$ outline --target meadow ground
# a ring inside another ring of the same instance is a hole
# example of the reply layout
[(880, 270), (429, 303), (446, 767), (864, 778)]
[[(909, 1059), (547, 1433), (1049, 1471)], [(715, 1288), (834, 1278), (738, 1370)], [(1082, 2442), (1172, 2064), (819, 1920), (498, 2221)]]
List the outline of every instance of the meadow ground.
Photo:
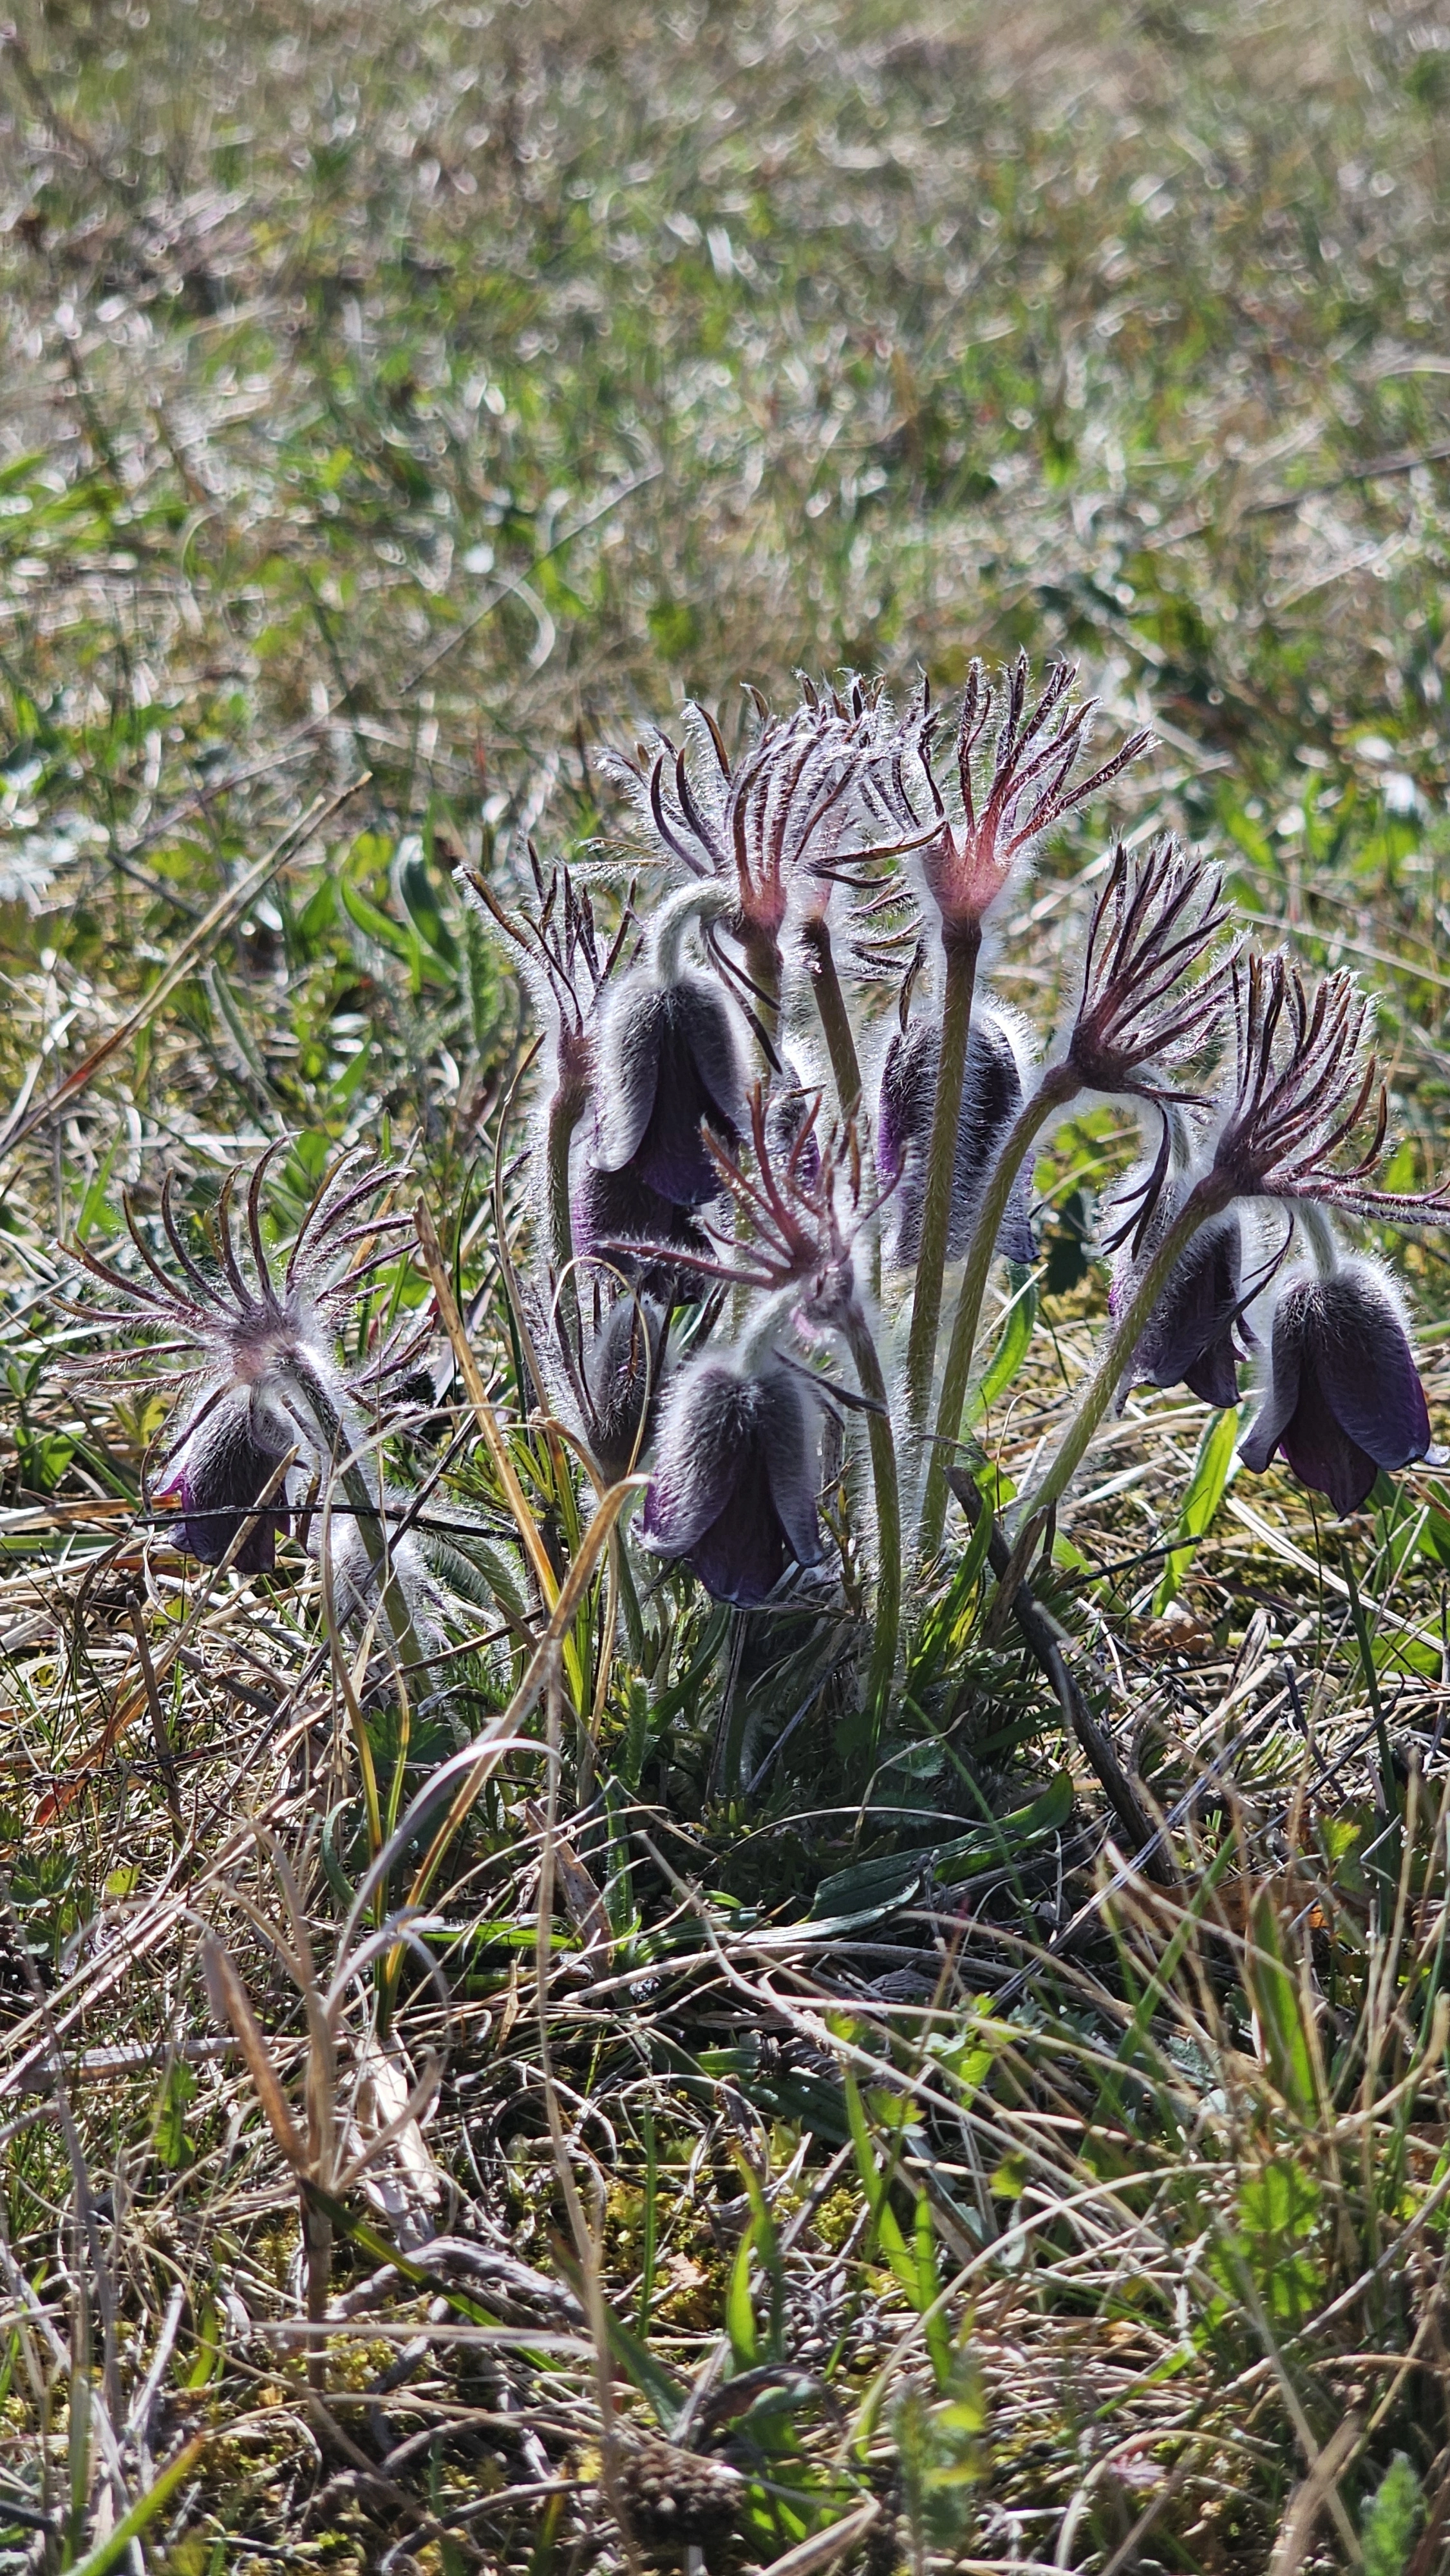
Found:
[[(1449, 1047), (1450, 23), (1434, 4), (1088, 5), (375, 5), (25, 0), (0, 41), (0, 1311), (3, 1322), (0, 1829), (0, 2567), (162, 2570), (708, 2568), (1367, 2569), (1416, 2576), (1450, 2565), (1450, 2105), (1445, 2078), (1450, 1485), (1422, 1466), (1342, 1528), (1281, 1476), (1195, 1476), (1207, 1414), (1183, 1393), (1133, 1399), (1093, 1456), (1054, 1598), (1098, 1717), (1170, 1827), (1173, 1884), (1122, 1865), (1114, 1820), (979, 1562), (921, 1643), (886, 1774), (862, 1775), (815, 1632), (751, 1653), (683, 1582), (610, 1659), (602, 1582), (572, 1632), (555, 1807), (527, 1746), (489, 1779), (427, 1885), (427, 1931), (367, 1950), (389, 1890), (357, 1889), (400, 1803), (517, 1681), (526, 1537), (461, 1380), (413, 1464), (487, 1532), (449, 1696), (408, 1714), (374, 1640), (337, 1628), (297, 1545), (264, 1577), (204, 1576), (147, 1502), (160, 1399), (76, 1377), (73, 1246), (122, 1248), (122, 1190), (154, 1233), (165, 1176), (190, 1243), (226, 1172), (275, 1144), (265, 1223), (285, 1237), (339, 1148), (406, 1155), (468, 1316), (528, 1525), (570, 1556), (579, 1496), (532, 1411), (500, 1267), (530, 1236), (501, 1118), (529, 1037), (520, 988), (454, 890), (459, 858), (515, 884), (527, 836), (552, 858), (621, 828), (599, 755), (702, 696), (735, 728), (742, 680), (788, 703), (797, 670), (960, 687), (972, 655), (1077, 659), (1110, 737), (1151, 720), (1148, 764), (1051, 843), (999, 939), (998, 982), (1042, 1029), (1075, 959), (1078, 884), (1110, 829), (1174, 828), (1224, 861), (1239, 918), (1376, 993), (1402, 1187), (1443, 1171)], [(1128, 1127), (1100, 1112), (1060, 1131), (1035, 1175), (1044, 1235), (1033, 1334), (1003, 1362), (992, 1441), (1019, 1474), (1102, 1320), (1106, 1274), (1083, 1239)], [(1450, 1440), (1445, 1238), (1398, 1244), (1438, 1432)], [(1190, 1483), (1217, 1508), (1193, 1550), (1166, 1557)]]

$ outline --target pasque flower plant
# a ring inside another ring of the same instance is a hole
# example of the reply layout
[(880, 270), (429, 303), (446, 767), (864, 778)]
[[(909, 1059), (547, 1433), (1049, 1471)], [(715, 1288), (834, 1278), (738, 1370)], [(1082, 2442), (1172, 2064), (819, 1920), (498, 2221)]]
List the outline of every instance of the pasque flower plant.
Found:
[[(945, 760), (925, 690), (899, 713), (876, 683), (805, 689), (784, 717), (758, 703), (738, 756), (702, 712), (613, 771), (632, 807), (627, 843), (545, 871), (530, 848), (522, 892), (473, 876), (464, 886), (522, 967), (544, 1026), (531, 1164), (537, 1253), (527, 1318), (531, 1378), (559, 1474), (569, 1443), (598, 1487), (638, 1481), (625, 1589), (691, 1583), (757, 1621), (803, 1605), (855, 1635), (859, 1706), (873, 1742), (889, 1727), (914, 1617), (951, 1573), (950, 1511), (994, 1264), (1031, 1265), (1033, 1164), (1056, 1123), (1096, 1100), (1117, 1102), (1143, 1129), (1141, 1163), (1107, 1198), (1098, 1249), (1114, 1261), (1106, 1333), (1051, 1453), (1017, 1505), (1015, 1564), (1061, 1504), (1103, 1419), (1132, 1383), (1182, 1387), (1217, 1410), (1237, 1404), (1243, 1361), (1259, 1366), (1262, 1398), (1241, 1458), (1256, 1473), (1277, 1459), (1345, 1514), (1361, 1507), (1377, 1477), (1429, 1454), (1430, 1426), (1399, 1290), (1336, 1226), (1439, 1222), (1443, 1195), (1383, 1192), (1373, 1179), (1388, 1127), (1365, 996), (1345, 971), (1312, 979), (1287, 955), (1237, 941), (1218, 869), (1171, 839), (1113, 842), (1082, 886), (1074, 977), (1039, 1053), (982, 968), (1002, 899), (1047, 833), (1119, 780), (1148, 740), (1140, 730), (1088, 764), (1091, 714), (1060, 664), (1036, 688), (1022, 657), (996, 685), (973, 664)], [(365, 1264), (387, 1258), (402, 1220), (376, 1210), (379, 1182), (357, 1164), (327, 1184), (281, 1277), (263, 1245), (254, 1178), (240, 1247), (224, 1195), (213, 1264), (200, 1265), (162, 1201), (176, 1278), (135, 1230), (144, 1279), (83, 1253), (87, 1267), (185, 1363), (157, 1492), (182, 1547), (260, 1578), (330, 1462), (348, 1453), (364, 1550), (353, 1589), (407, 1577), (407, 1547), (386, 1551), (381, 1473), (360, 1466), (381, 1393), (415, 1362), (420, 1333), (404, 1328), (357, 1374), (340, 1365), (335, 1331)]]

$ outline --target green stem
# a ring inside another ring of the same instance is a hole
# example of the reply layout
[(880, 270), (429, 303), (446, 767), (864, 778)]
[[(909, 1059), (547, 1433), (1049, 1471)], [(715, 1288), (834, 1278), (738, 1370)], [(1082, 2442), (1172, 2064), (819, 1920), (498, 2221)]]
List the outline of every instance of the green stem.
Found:
[(587, 1094), (582, 1085), (573, 1083), (556, 1091), (549, 1105), (547, 1124), (547, 1210), (551, 1259), (557, 1288), (557, 1333), (570, 1359), (576, 1358), (580, 1348), (580, 1318), (576, 1276), (573, 1265), (572, 1215), (570, 1201), (570, 1159), (572, 1139), (586, 1104)]
[(1203, 1223), (1227, 1206), (1230, 1193), (1211, 1172), (1196, 1184), (1151, 1257), (1128, 1306), (1111, 1333), (1079, 1408), (1040, 1482), (1019, 1505), (1014, 1516), (1019, 1527), (1052, 1510), (1078, 1468), (1096, 1430), (1113, 1401), (1145, 1327), (1183, 1251)]
[(948, 1491), (947, 1473), (959, 1435), (983, 1303), (1008, 1202), (1021, 1167), (1039, 1133), (1082, 1088), (1077, 1075), (1065, 1063), (1048, 1069), (1035, 1092), (1026, 1100), (1003, 1141), (985, 1188), (968, 1249), (945, 1365), (918, 1536), (918, 1559), (928, 1562), (941, 1548)]
[(834, 959), (829, 923), (824, 917), (806, 923), (803, 940), (817, 1011), (825, 1038), (836, 1088), (839, 1113), (843, 1121), (851, 1118), (861, 1099), (862, 1081), (852, 1028)]
[(902, 1576), (901, 1521), (896, 1460), (885, 1383), (875, 1343), (861, 1307), (853, 1300), (846, 1314), (844, 1330), (862, 1394), (871, 1400), (873, 1408), (867, 1415), (869, 1448), (876, 1504), (878, 1551), (878, 1583), (874, 1637), (868, 1677), (868, 1700), (872, 1748), (879, 1740), (893, 1679), (900, 1622)]
[(921, 1235), (907, 1357), (907, 1417), (913, 1449), (918, 1451), (927, 1420), (935, 1362), (963, 1089), (980, 933), (979, 928), (953, 936), (946, 948), (945, 987), (937, 1081), (923, 1203)]
[[(750, 1000), (772, 1049), (778, 1040), (780, 1012), (781, 962), (779, 942), (772, 932), (751, 926), (745, 930), (742, 939), (746, 969), (756, 990)], [(768, 1075), (771, 1069), (767, 1058), (765, 1069)]]

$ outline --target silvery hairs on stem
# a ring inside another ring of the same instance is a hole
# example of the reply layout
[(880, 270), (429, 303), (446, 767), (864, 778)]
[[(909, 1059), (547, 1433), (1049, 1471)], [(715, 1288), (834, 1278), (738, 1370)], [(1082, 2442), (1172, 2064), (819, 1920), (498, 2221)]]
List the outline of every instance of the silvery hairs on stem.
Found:
[[(118, 1309), (77, 1308), (90, 1324), (159, 1330), (163, 1338), (81, 1363), (89, 1375), (110, 1383), (163, 1380), (173, 1397), (172, 1419), (154, 1499), (178, 1507), (173, 1533), (179, 1547), (206, 1563), (219, 1563), (290, 1455), (294, 1458), (233, 1562), (244, 1573), (266, 1572), (303, 1499), (345, 1459), (361, 1457), (435, 1335), (432, 1315), (411, 1313), (358, 1365), (344, 1368), (337, 1344), (379, 1269), (395, 1263), (412, 1216), (379, 1210), (378, 1201), (406, 1176), (402, 1168), (378, 1169), (363, 1149), (343, 1156), (322, 1180), (280, 1270), (266, 1248), (261, 1225), (262, 1189), (275, 1145), (249, 1173), (244, 1206), (244, 1240), (238, 1241), (232, 1211), (238, 1173), (227, 1174), (210, 1224), (212, 1259), (204, 1265), (189, 1249), (174, 1214), (172, 1176), (161, 1187), (161, 1223), (179, 1278), (162, 1265), (147, 1240), (128, 1194), (124, 1203), (128, 1233), (150, 1277), (146, 1285), (77, 1244), (69, 1253), (123, 1305)], [(364, 1597), (371, 1557), (348, 1504), (338, 1501), (333, 1526), (333, 1573), (345, 1586), (344, 1607)], [(408, 1585), (422, 1580), (414, 1543), (405, 1539), (393, 1550), (395, 1573)], [(375, 1465), (362, 1469), (365, 1498), (383, 1501)], [(308, 1510), (309, 1545), (319, 1548), (323, 1513)]]

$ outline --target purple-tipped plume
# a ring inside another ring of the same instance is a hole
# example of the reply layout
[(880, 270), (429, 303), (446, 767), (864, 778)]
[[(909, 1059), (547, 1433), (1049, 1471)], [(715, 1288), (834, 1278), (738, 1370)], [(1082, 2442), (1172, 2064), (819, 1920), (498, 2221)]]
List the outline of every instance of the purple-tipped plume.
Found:
[(817, 1515), (820, 1447), (820, 1414), (799, 1376), (770, 1354), (758, 1368), (739, 1367), (726, 1359), (702, 1358), (681, 1375), (668, 1399), (639, 1528), (641, 1543), (664, 1558), (685, 1562), (713, 1596), (741, 1608), (757, 1607), (773, 1594), (790, 1566), (813, 1567), (824, 1554)]
[(1284, 1282), (1275, 1299), (1267, 1386), (1260, 1411), (1241, 1447), (1244, 1466), (1263, 1472), (1278, 1451), (1301, 1483), (1325, 1495), (1342, 1516), (1362, 1508), (1381, 1468), (1391, 1472), (1425, 1456), (1431, 1447), (1428, 1408), (1397, 1301), (1373, 1263), (1347, 1256), (1329, 1278), (1301, 1271)]
[(535, 890), (535, 903), (507, 911), (482, 875), (459, 868), (455, 879), (466, 898), (515, 949), (533, 1000), (553, 1038), (555, 1055), (555, 1101), (576, 1116), (583, 1106), (594, 1076), (597, 1019), (609, 982), (618, 972), (637, 931), (631, 888), (618, 929), (610, 940), (598, 929), (588, 891), (580, 888), (568, 866), (555, 866), (546, 881), (532, 842), (527, 846)]
[(1221, 1018), (1233, 962), (1226, 957), (1193, 982), (1183, 979), (1206, 953), (1227, 919), (1219, 872), (1184, 854), (1170, 838), (1137, 855), (1119, 845), (1089, 925), (1081, 994), (1066, 1047), (1066, 1061), (1085, 1089), (1160, 1101), (1169, 1096), (1157, 1071), (1205, 1044)]
[(802, 706), (785, 719), (772, 719), (757, 695), (760, 731), (733, 767), (713, 716), (693, 705), (686, 712), (699, 749), (695, 759), (664, 736), (647, 772), (622, 763), (627, 783), (664, 850), (696, 878), (712, 878), (733, 892), (729, 926), (734, 935), (779, 940), (794, 885), (838, 858), (851, 819), (864, 745), (867, 703), (859, 691), (848, 706), (833, 695), (808, 688)]
[(865, 784), (873, 807), (901, 835), (899, 846), (921, 845), (920, 871), (948, 941), (977, 933), (984, 917), (1041, 835), (1109, 783), (1149, 744), (1148, 732), (1136, 732), (1110, 761), (1078, 781), (1071, 776), (1085, 748), (1095, 702), (1074, 706), (1069, 697), (1076, 670), (1063, 663), (1051, 667), (1037, 703), (1028, 708), (1029, 664), (1023, 652), (1006, 677), (1003, 717), (989, 761), (979, 757), (997, 695), (978, 661), (971, 666), (952, 749), (962, 816), (950, 816), (933, 770), (937, 718), (924, 683), (901, 722), (879, 732)]

